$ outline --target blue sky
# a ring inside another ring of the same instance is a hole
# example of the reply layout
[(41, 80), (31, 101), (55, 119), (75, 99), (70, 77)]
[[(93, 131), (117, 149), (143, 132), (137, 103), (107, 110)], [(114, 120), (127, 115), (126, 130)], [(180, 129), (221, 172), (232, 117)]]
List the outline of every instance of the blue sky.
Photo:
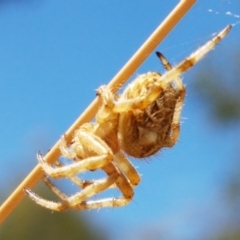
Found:
[[(112, 78), (178, 2), (173, 0), (169, 1), (90, 1), (36, 0), (9, 3), (0, 5), (0, 137), (1, 160), (0, 189), (5, 191), (7, 196), (37, 163), (35, 155), (38, 150), (48, 150), (95, 97), (95, 90), (101, 85), (109, 82)], [(141, 228), (169, 231), (169, 239), (191, 239), (199, 233), (202, 226), (192, 215), (196, 214), (202, 209), (201, 213), (211, 208), (213, 213), (219, 210), (215, 200), (219, 195), (221, 184), (233, 164), (236, 136), (231, 126), (226, 129), (218, 128), (210, 123), (208, 113), (193, 95), (189, 90), (182, 115), (183, 123), (179, 142), (174, 148), (164, 150), (148, 161), (132, 160), (142, 175), (142, 181), (136, 189), (134, 201), (124, 208), (93, 211), (84, 213), (97, 225), (102, 225), (118, 239), (136, 237)], [(229, 24), (240, 20), (224, 13), (228, 11), (238, 14), (240, 10), (235, 1), (199, 1), (157, 49), (164, 53), (173, 65), (211, 38), (212, 34)], [(229, 56), (238, 43), (240, 28), (237, 24), (226, 39), (220, 43), (212, 53), (184, 76), (184, 82), (190, 86), (194, 75), (204, 67), (204, 62), (214, 61), (215, 66), (220, 66), (226, 75), (231, 74), (227, 69), (232, 60)], [(134, 75), (150, 71), (163, 71), (156, 57), (152, 53)], [(211, 14), (208, 9), (214, 9)], [(190, 222), (192, 227), (188, 228)]]

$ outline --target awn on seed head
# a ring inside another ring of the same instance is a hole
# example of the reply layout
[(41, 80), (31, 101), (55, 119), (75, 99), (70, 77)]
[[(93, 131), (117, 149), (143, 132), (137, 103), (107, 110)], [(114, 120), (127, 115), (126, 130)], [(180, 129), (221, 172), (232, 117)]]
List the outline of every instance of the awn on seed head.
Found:
[[(108, 207), (117, 207), (126, 205), (132, 200), (134, 193), (134, 189), (140, 181), (140, 177), (138, 173), (127, 157), (144, 158), (149, 157), (165, 147), (172, 147), (178, 140), (180, 129), (180, 117), (185, 95), (185, 88), (180, 77), (180, 75), (186, 71), (209, 52), (220, 41), (225, 37), (232, 27), (229, 25), (220, 32), (208, 42), (175, 67), (172, 68), (162, 54), (158, 53), (157, 54), (167, 71), (164, 75), (154, 72), (150, 72), (140, 75), (131, 83), (126, 88), (121, 95), (115, 96), (107, 86), (102, 86), (97, 90), (97, 94), (102, 103), (101, 107), (97, 113), (95, 122), (82, 125), (76, 132), (73, 138), (70, 146), (67, 147), (63, 136), (61, 143), (60, 148), (63, 157), (73, 160), (71, 165), (63, 165), (59, 160), (52, 166), (46, 162), (41, 154), (37, 155), (38, 161), (46, 175), (56, 179), (63, 178), (68, 178), (82, 190), (69, 197), (62, 192), (45, 176), (43, 179), (47, 185), (62, 201), (56, 202), (46, 200), (40, 197), (29, 189), (25, 189), (26, 194), (36, 203), (46, 208), (56, 211), (62, 211), (69, 208), (81, 210)], [(101, 170), (105, 172), (107, 176), (105, 178), (96, 180), (83, 180), (77, 175), (84, 172)], [(99, 199), (93, 199), (92, 197), (110, 188), (118, 188), (122, 194), (122, 197), (115, 197)]]

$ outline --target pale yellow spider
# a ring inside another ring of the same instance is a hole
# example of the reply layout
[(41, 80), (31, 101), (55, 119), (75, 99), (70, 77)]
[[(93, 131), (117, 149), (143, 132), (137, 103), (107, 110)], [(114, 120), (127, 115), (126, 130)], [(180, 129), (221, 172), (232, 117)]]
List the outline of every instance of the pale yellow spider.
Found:
[[(158, 53), (157, 54), (163, 64), (168, 71), (163, 75), (155, 72), (149, 72), (139, 76), (131, 83), (126, 88), (121, 95), (115, 96), (107, 86), (102, 86), (98, 89), (97, 94), (101, 100), (102, 104), (98, 112), (94, 123), (88, 123), (83, 125), (77, 130), (70, 146), (66, 146), (65, 141), (63, 136), (60, 148), (63, 157), (70, 159), (74, 163), (64, 166), (59, 160), (53, 167), (46, 162), (41, 154), (37, 155), (38, 160), (45, 174), (53, 178), (68, 178), (82, 189), (72, 196), (68, 196), (63, 193), (56, 187), (52, 183), (47, 177), (43, 178), (45, 182), (50, 188), (61, 200), (60, 202), (54, 202), (43, 199), (29, 189), (25, 189), (26, 194), (36, 203), (46, 208), (56, 211), (62, 211), (69, 208), (82, 210), (106, 207), (117, 207), (126, 205), (132, 200), (134, 193), (134, 188), (140, 181), (140, 177), (138, 173), (126, 156), (130, 156), (136, 158), (146, 158), (154, 154), (164, 147), (172, 147), (178, 140), (180, 128), (180, 117), (185, 95), (185, 88), (179, 76), (191, 67), (213, 48), (219, 41), (223, 39), (230, 30), (230, 24), (203, 46), (193, 53), (174, 68), (165, 59), (162, 54)], [(77, 174), (89, 171), (95, 171), (102, 170), (107, 174), (106, 178), (88, 181), (80, 179)], [(118, 188), (122, 194), (122, 197), (97, 199), (91, 198), (94, 196), (110, 188)]]

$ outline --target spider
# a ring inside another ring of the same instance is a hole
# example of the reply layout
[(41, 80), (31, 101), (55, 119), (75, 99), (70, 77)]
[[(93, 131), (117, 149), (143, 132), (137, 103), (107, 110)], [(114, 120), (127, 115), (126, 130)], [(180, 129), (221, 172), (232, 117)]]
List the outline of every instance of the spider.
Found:
[[(134, 193), (134, 188), (140, 183), (140, 176), (135, 168), (128, 159), (127, 156), (142, 159), (153, 155), (165, 147), (171, 147), (177, 142), (180, 131), (180, 116), (186, 91), (181, 79), (179, 76), (190, 68), (198, 61), (202, 58), (220, 41), (224, 38), (231, 29), (230, 24), (204, 45), (189, 56), (173, 68), (161, 53), (157, 52), (157, 55), (167, 71), (164, 75), (156, 72), (150, 72), (140, 75), (131, 83), (126, 88), (121, 95), (114, 95), (108, 87), (104, 85), (97, 90), (97, 94), (100, 99), (102, 104), (98, 111), (94, 122), (82, 125), (75, 133), (70, 146), (67, 146), (63, 135), (61, 140), (60, 149), (63, 157), (70, 159), (72, 163), (68, 165), (64, 165), (58, 160), (53, 166), (48, 164), (40, 153), (37, 156), (38, 161), (46, 175), (55, 179), (64, 178), (68, 178), (82, 190), (69, 197), (62, 192), (45, 176), (43, 179), (46, 184), (62, 201), (56, 202), (43, 199), (29, 189), (24, 189), (26, 194), (36, 203), (46, 208), (56, 211), (62, 211), (70, 208), (79, 210), (100, 208), (107, 207), (118, 207), (126, 205), (132, 200)], [(83, 180), (77, 175), (84, 172), (102, 170), (106, 173), (107, 177), (96, 180)], [(116, 198), (112, 197), (100, 199), (95, 199), (92, 197), (110, 188), (118, 188), (123, 195)]]

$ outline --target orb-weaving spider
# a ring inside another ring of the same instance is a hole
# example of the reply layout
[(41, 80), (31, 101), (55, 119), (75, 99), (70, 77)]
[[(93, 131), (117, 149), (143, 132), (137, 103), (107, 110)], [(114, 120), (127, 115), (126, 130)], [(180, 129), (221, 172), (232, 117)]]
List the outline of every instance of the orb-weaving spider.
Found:
[[(131, 83), (126, 88), (121, 95), (115, 96), (107, 86), (102, 86), (97, 90), (97, 94), (100, 99), (102, 104), (96, 116), (95, 122), (82, 125), (76, 132), (73, 138), (70, 146), (67, 147), (63, 136), (61, 143), (60, 148), (63, 157), (70, 159), (74, 162), (69, 165), (64, 165), (58, 160), (53, 167), (46, 162), (41, 154), (37, 155), (38, 161), (46, 175), (56, 179), (61, 178), (68, 178), (82, 189), (72, 196), (67, 196), (56, 187), (53, 184), (47, 177), (43, 178), (45, 182), (50, 188), (61, 200), (60, 202), (54, 202), (43, 199), (29, 189), (25, 189), (26, 194), (36, 203), (46, 208), (57, 211), (61, 211), (69, 208), (82, 210), (106, 207), (117, 207), (125, 205), (132, 200), (134, 193), (134, 187), (140, 182), (140, 177), (134, 166), (130, 162), (126, 156), (138, 158), (146, 158), (154, 154), (165, 147), (172, 147), (178, 140), (180, 129), (180, 117), (185, 95), (185, 88), (179, 76), (191, 67), (211, 50), (219, 41), (223, 39), (232, 27), (229, 25), (220, 32), (208, 42), (175, 67), (172, 68), (162, 54), (158, 53), (157, 54), (167, 71), (164, 75), (154, 72), (150, 72), (140, 75)], [(103, 170), (108, 176), (102, 179), (89, 181), (80, 179), (77, 174), (89, 171), (96, 171)], [(97, 194), (113, 187), (118, 188), (123, 196), (115, 198), (91, 199)]]

